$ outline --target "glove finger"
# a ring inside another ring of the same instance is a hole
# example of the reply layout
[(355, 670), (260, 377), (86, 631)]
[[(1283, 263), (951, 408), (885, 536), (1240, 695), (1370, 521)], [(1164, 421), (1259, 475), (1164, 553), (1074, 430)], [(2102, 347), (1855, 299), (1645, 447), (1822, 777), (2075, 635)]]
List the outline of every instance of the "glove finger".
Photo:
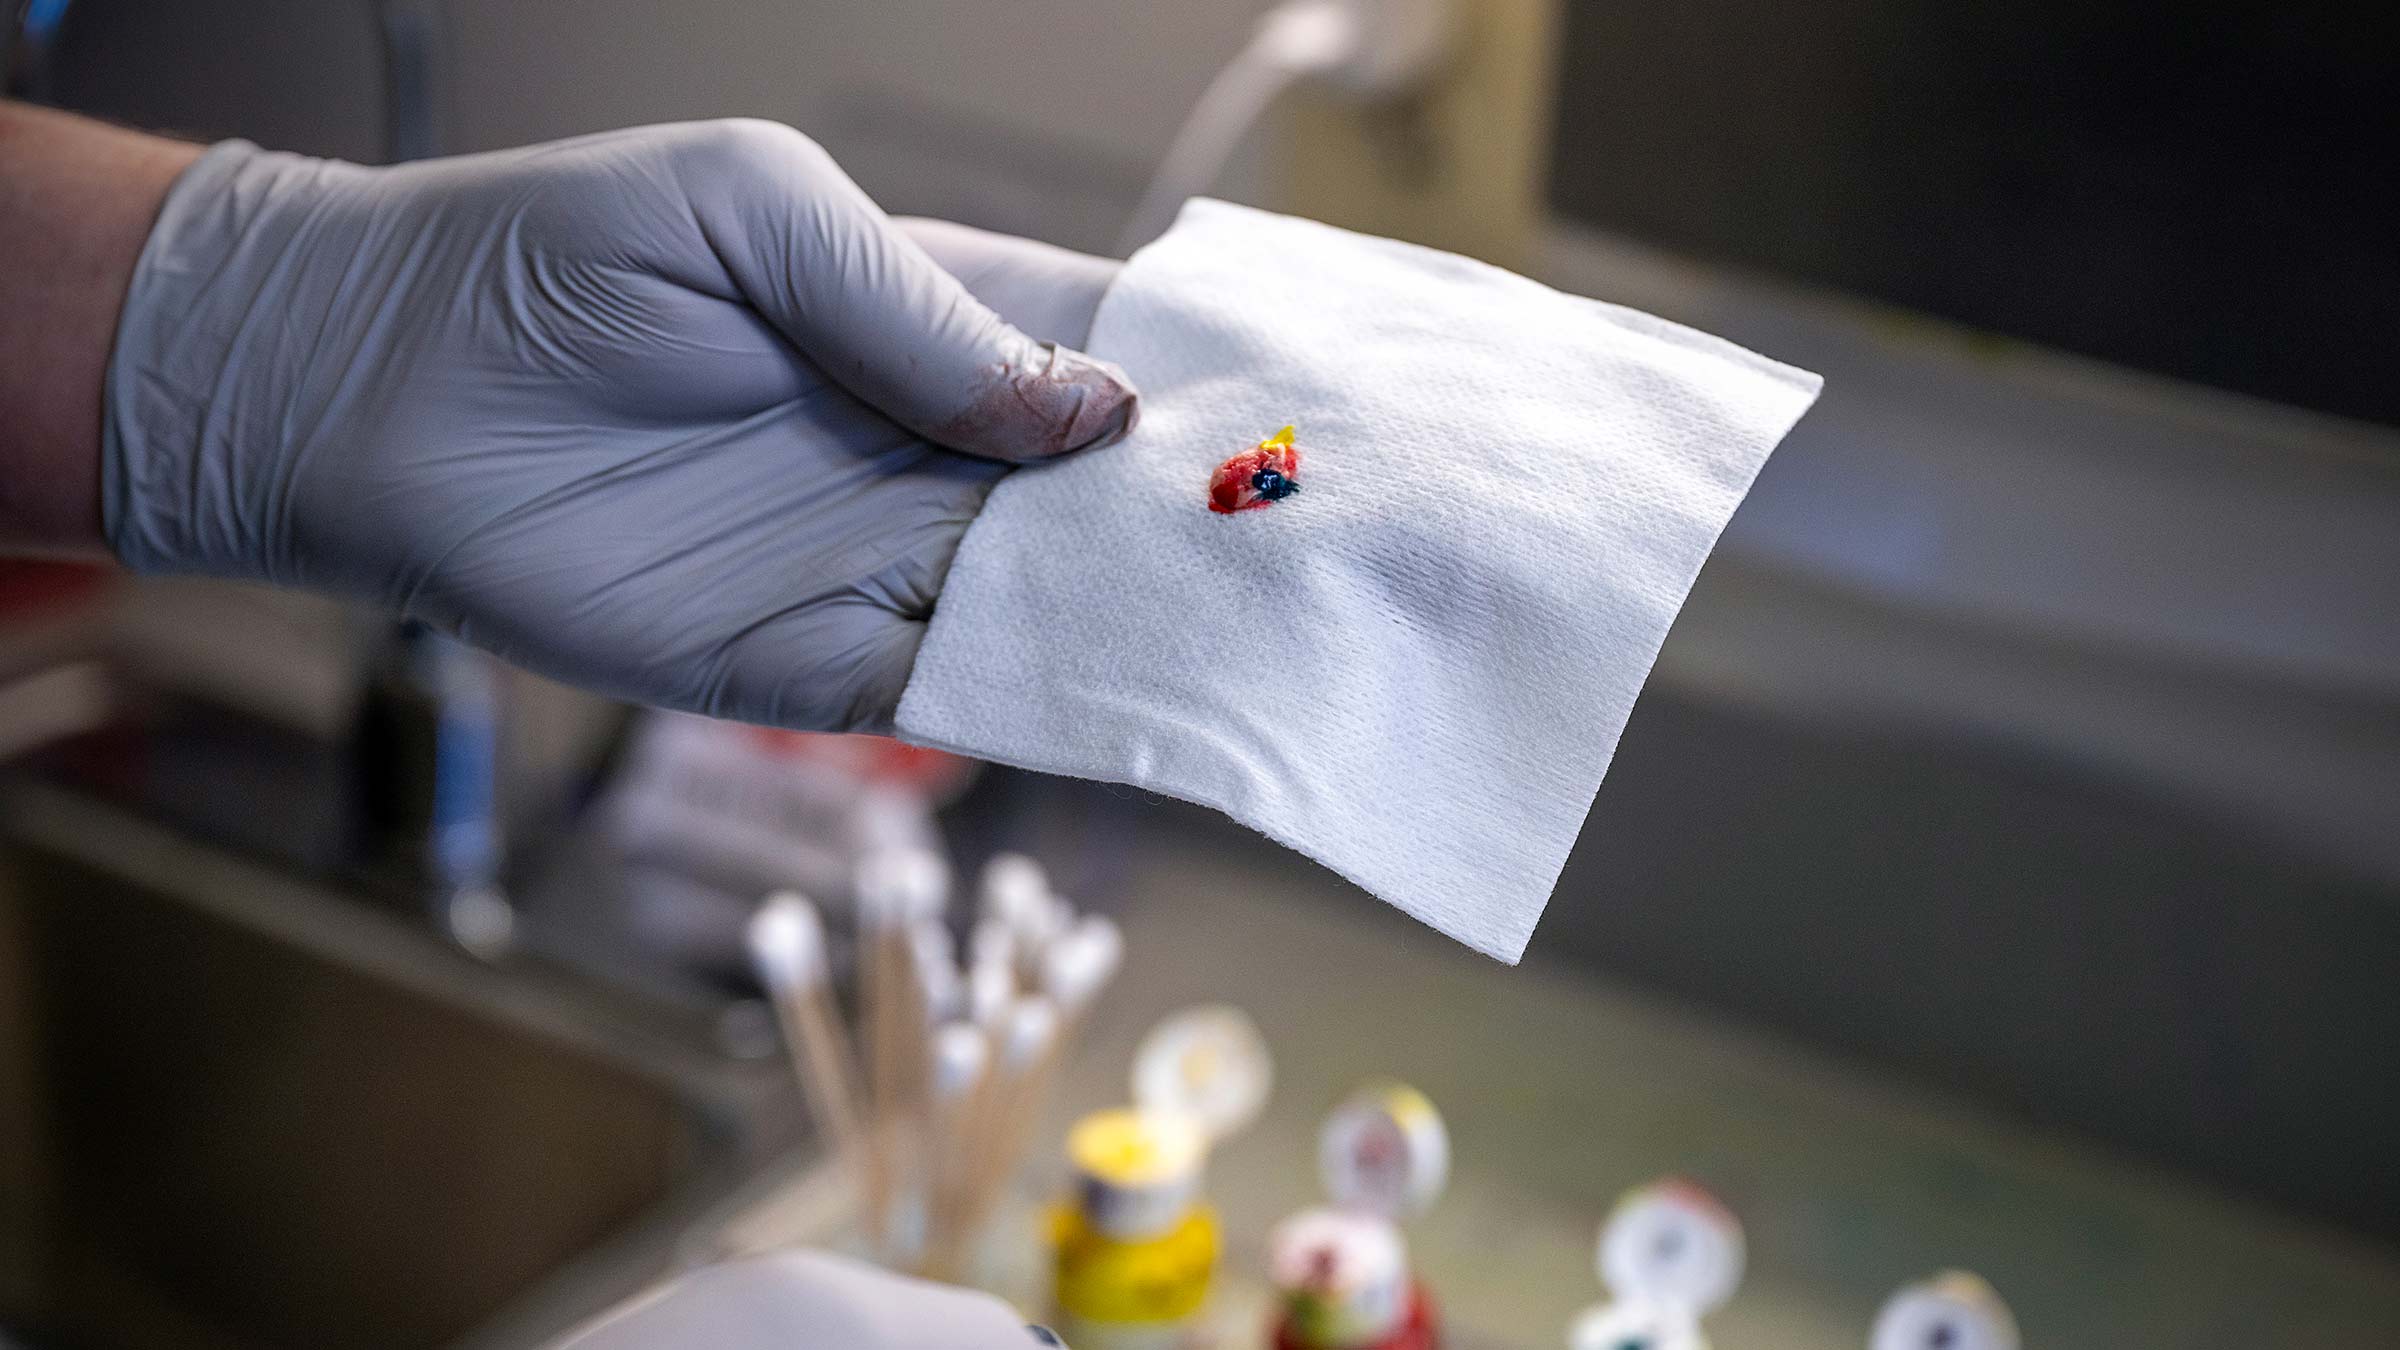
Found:
[(1121, 370), (1057, 343), (1040, 342), (1001, 320), (894, 224), (815, 143), (793, 130), (763, 121), (704, 123), (690, 130), (673, 162), (710, 248), (744, 298), (827, 375), (908, 428), (944, 446), (996, 459), (1024, 461), (1110, 443), (1131, 429), (1139, 398)]
[(1086, 342), (1096, 310), (1123, 263), (1024, 238), (934, 219), (901, 217), (894, 223), (981, 301), (1014, 326), (1040, 340), (1080, 347)]

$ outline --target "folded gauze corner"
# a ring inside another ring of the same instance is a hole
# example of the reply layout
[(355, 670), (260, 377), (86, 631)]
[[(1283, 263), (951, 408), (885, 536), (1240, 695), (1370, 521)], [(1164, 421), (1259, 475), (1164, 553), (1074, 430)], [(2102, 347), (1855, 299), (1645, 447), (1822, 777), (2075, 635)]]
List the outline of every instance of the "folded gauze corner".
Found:
[[(1204, 199), (1126, 266), (1101, 303), (1086, 349), (1125, 368), (1143, 393), (1140, 425), (1120, 446), (1018, 471), (1001, 482), (963, 539), (897, 714), (900, 734), (918, 743), (1037, 770), (1132, 785), (1210, 806), (1314, 858), (1420, 920), (1504, 962), (1519, 959), (1573, 845), (1646, 675), (1704, 560), (1768, 453), (1815, 398), (1819, 378), (1651, 316), (1565, 294), (1472, 260)], [(1210, 509), (1212, 474), (1288, 424), (1294, 428), (1296, 492), (1229, 514)]]

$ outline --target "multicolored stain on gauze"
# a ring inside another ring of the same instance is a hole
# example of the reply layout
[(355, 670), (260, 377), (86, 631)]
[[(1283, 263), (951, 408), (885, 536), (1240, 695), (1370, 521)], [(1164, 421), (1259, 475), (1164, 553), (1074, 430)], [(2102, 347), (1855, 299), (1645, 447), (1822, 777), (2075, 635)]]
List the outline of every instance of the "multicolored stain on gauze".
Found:
[(1214, 471), (1209, 486), (1208, 504), (1211, 511), (1226, 514), (1266, 507), (1297, 492), (1301, 453), (1294, 443), (1295, 427), (1287, 425), (1255, 446), (1229, 458)]

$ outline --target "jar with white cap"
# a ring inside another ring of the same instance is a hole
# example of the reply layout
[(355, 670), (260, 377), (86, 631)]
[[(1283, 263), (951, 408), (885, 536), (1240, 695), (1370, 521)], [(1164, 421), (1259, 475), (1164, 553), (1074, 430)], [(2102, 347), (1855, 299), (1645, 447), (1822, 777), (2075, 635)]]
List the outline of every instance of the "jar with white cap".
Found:
[(1709, 1350), (1700, 1319), (1727, 1303), (1739, 1287), (1747, 1258), (1743, 1231), (1737, 1216), (1711, 1193), (1686, 1178), (1668, 1177), (1625, 1193), (1601, 1228), (1595, 1263), (1611, 1301), (1586, 1310), (1569, 1329), (1569, 1350)]
[(1073, 1175), (1072, 1194), (1050, 1211), (1050, 1236), (1055, 1258), (1054, 1297), (1069, 1344), (1101, 1350), (1149, 1350), (1177, 1345), (1181, 1330), (1206, 1304), (1221, 1245), (1215, 1214), (1200, 1198), (1206, 1147), (1202, 1133), (1189, 1118), (1169, 1112), (1121, 1107), (1088, 1115), (1070, 1131), (1067, 1152)]
[(1885, 1302), (1874, 1324), (1870, 1341), (1871, 1350), (2019, 1350), (2020, 1336), (2013, 1314), (1991, 1285), (1970, 1272), (1948, 1271), (1903, 1288)]

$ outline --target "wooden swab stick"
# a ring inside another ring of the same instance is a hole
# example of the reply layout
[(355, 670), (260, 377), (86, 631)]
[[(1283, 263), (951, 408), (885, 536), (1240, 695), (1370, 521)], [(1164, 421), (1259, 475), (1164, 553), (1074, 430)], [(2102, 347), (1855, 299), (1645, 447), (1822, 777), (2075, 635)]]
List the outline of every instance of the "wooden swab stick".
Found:
[(1062, 938), (1053, 944), (1046, 956), (1043, 972), (1043, 989), (1059, 1006), (1064, 1027), (1059, 1052), (1065, 1052), (1093, 1002), (1121, 967), (1124, 949), (1122, 931), (1113, 920), (1098, 914), (1085, 916)]
[(1121, 930), (1105, 916), (1089, 916), (1050, 946), (1043, 966), (1043, 996), (1053, 1010), (1052, 1030), (1031, 1062), (1020, 1073), (1005, 1100), (1002, 1117), (995, 1129), (998, 1156), (1003, 1160), (1004, 1173), (1015, 1170), (1044, 1115), (1058, 1072), (1091, 1004), (1121, 965), (1123, 950)]
[(795, 894), (783, 893), (770, 897), (752, 918), (746, 935), (754, 967), (770, 994), (812, 1116), (838, 1156), (855, 1156), (861, 1130), (854, 1067), (831, 988), (822, 920), (814, 904)]
[(880, 1247), (886, 1246), (898, 1180), (907, 1162), (898, 1156), (911, 1138), (914, 1118), (920, 1113), (927, 1087), (926, 1044), (931, 1027), (918, 977), (911, 933), (936, 923), (948, 897), (948, 868), (938, 855), (922, 849), (897, 849), (871, 855), (861, 863), (858, 885), (862, 1018), (868, 1045), (868, 1085), (874, 1119), (868, 1129), (865, 1215), (870, 1238)]
[(1022, 854), (1006, 853), (995, 856), (985, 867), (979, 883), (980, 916), (986, 923), (997, 923), (1010, 932), (1021, 978), (1029, 984), (1039, 981), (1042, 956), (1057, 932), (1062, 904), (1052, 892), (1046, 872), (1036, 861)]
[(953, 1021), (938, 1027), (932, 1040), (929, 1127), (933, 1146), (928, 1155), (928, 1233), (921, 1275), (954, 1283), (963, 1276), (968, 1235), (960, 1217), (967, 1175), (972, 1159), (965, 1133), (970, 1105), (988, 1078), (990, 1039), (984, 1029), (971, 1023)]
[(989, 1032), (997, 1034), (1010, 1006), (1019, 993), (1015, 964), (1013, 935), (998, 925), (987, 923), (978, 926), (973, 936), (967, 980), (967, 1016)]
[(969, 1125), (970, 1178), (961, 1208), (961, 1222), (969, 1233), (980, 1227), (998, 1201), (1019, 1159), (1022, 1143), (1014, 1124), (1022, 1115), (1021, 1101), (1032, 1088), (1030, 1080), (1048, 1054), (1058, 1032), (1058, 1010), (1045, 996), (1033, 995), (1018, 997), (1010, 1006), (998, 1037), (998, 1057)]
[[(931, 1260), (931, 1248), (938, 1234), (942, 1187), (956, 1140), (952, 1138), (965, 1093), (974, 1086), (971, 1082), (958, 1087), (958, 1099), (943, 1102), (939, 1097), (947, 1081), (940, 1058), (942, 1030), (960, 1023), (968, 1005), (965, 981), (955, 961), (955, 942), (946, 926), (932, 919), (912, 923), (908, 936), (912, 984), (923, 1020), (923, 1071), (927, 1076), (921, 1109), (915, 1114), (911, 1154), (915, 1160), (913, 1171), (919, 1199), (920, 1239), (917, 1249), (920, 1270)], [(954, 1045), (948, 1053), (963, 1053)]]
[(910, 934), (912, 965), (917, 985), (923, 996), (929, 1025), (937, 1030), (942, 1024), (960, 1019), (966, 1012), (966, 985), (956, 961), (956, 945), (949, 930), (937, 921), (921, 921), (913, 926)]
[[(1013, 936), (999, 922), (988, 920), (977, 926), (971, 945), (971, 963), (966, 982), (966, 1019), (984, 1033), (989, 1051), (986, 1071), (960, 1108), (952, 1146), (963, 1164), (953, 1181), (946, 1222), (955, 1230), (973, 1225), (978, 1182), (985, 1168), (997, 1165), (992, 1156), (998, 1142), (996, 1124), (1004, 1105), (1007, 1081), (1001, 1062), (1007, 1058), (1005, 1043), (1019, 995), (1015, 966)], [(954, 1232), (949, 1240), (962, 1245), (972, 1234)]]
[(930, 1025), (921, 1013), (910, 1014), (909, 1004), (923, 1000), (916, 986), (917, 963), (911, 947), (920, 932), (938, 928), (949, 890), (949, 869), (937, 854), (921, 849), (897, 849), (873, 855), (861, 865), (859, 883), (861, 928), (866, 940), (862, 955), (869, 963), (863, 974), (876, 982), (869, 999), (882, 1013), (880, 1034), (886, 1043), (878, 1054), (896, 1057), (886, 1066), (886, 1107), (903, 1107), (923, 1098), (925, 1083), (923, 1052)]

